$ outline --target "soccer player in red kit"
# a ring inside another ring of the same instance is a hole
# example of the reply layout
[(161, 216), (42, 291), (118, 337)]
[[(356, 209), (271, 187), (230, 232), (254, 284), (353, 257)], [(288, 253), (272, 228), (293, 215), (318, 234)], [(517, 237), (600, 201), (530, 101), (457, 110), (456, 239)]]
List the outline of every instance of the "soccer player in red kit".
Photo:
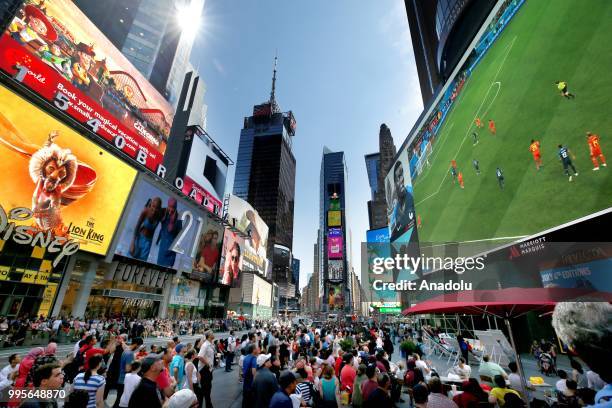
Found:
[(459, 172), (458, 175), (457, 179), (458, 179), (459, 184), (462, 189), (464, 188), (464, 184), (462, 172)]
[(488, 124), (489, 130), (493, 135), (496, 135), (496, 129), (495, 122), (491, 119), (490, 119)]
[(530, 144), (529, 149), (533, 156), (534, 160), (536, 164), (536, 169), (539, 170), (541, 166), (540, 142), (532, 139)]
[(478, 117), (476, 117), (474, 122), (475, 122), (476, 127), (478, 128), (482, 128), (483, 126), (481, 119)]
[(605, 158), (601, 150), (600, 141), (599, 136), (590, 132), (586, 133), (587, 140), (590, 150), (590, 156), (594, 166), (593, 170), (595, 171), (599, 170), (599, 165), (598, 158), (601, 162), (603, 167), (607, 166)]

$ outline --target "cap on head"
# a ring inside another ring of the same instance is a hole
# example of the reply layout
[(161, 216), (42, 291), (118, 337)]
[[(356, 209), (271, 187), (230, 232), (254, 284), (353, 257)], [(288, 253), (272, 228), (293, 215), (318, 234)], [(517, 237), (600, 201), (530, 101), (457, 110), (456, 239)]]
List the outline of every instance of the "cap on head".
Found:
[(259, 354), (256, 361), (258, 367), (263, 367), (264, 364), (271, 359), (271, 354)]
[(141, 367), (141, 373), (146, 374), (151, 368), (160, 358), (158, 355), (149, 355), (142, 360)]

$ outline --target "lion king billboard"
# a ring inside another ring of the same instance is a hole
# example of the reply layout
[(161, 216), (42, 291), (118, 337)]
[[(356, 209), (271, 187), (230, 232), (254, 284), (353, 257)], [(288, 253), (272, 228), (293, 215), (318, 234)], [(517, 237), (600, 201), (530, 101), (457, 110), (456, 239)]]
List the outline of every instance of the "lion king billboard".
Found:
[(0, 86), (0, 167), (0, 205), (7, 217), (3, 217), (1, 236), (3, 240), (10, 239), (21, 244), (42, 246), (50, 251), (57, 249), (57, 245), (78, 245), (83, 250), (105, 256), (137, 171), (46, 113), (4, 87)]

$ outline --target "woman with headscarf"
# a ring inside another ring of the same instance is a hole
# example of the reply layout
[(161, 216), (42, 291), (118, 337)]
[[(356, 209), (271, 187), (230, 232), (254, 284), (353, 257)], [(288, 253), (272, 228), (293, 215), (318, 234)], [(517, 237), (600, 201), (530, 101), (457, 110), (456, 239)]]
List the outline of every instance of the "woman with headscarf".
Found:
[(57, 351), (57, 343), (51, 342), (45, 348), (43, 353), (35, 358), (34, 362), (27, 376), (26, 381), (26, 385), (33, 384), (33, 375), (36, 370), (40, 367), (46, 364), (53, 363), (57, 362), (58, 360), (55, 355)]
[(35, 347), (29, 351), (22, 361), (20, 365), (17, 378), (15, 381), (15, 389), (24, 388), (27, 383), (28, 376), (35, 362), (36, 358), (44, 354), (45, 350), (41, 347)]

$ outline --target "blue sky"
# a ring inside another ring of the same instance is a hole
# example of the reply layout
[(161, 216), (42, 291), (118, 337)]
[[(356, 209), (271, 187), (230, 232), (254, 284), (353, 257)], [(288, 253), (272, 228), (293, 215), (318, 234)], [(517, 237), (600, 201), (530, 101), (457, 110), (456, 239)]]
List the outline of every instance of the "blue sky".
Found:
[[(243, 118), (251, 114), (253, 105), (269, 99), (274, 53), (278, 50), (277, 100), (283, 111), (292, 110), (297, 120), (297, 131), (293, 144), (297, 164), (293, 253), (301, 262), (300, 288), (306, 284), (306, 277), (313, 269), (313, 251), (318, 221), (318, 186), (322, 151), (324, 144), (334, 151), (344, 151), (348, 168), (348, 225), (353, 233), (353, 265), (360, 276), (360, 245), (368, 228), (367, 202), (370, 198), (364, 155), (378, 150), (378, 133), (381, 122), (390, 126), (397, 147), (401, 145), (422, 109), (422, 104), (403, 0), (313, 0), (300, 2), (276, 0), (206, 0), (202, 22), (192, 54), (192, 62), (206, 83), (205, 101), (208, 106), (207, 130), (231, 158), (236, 159)], [(233, 173), (232, 168), (227, 192), (231, 192)]]

